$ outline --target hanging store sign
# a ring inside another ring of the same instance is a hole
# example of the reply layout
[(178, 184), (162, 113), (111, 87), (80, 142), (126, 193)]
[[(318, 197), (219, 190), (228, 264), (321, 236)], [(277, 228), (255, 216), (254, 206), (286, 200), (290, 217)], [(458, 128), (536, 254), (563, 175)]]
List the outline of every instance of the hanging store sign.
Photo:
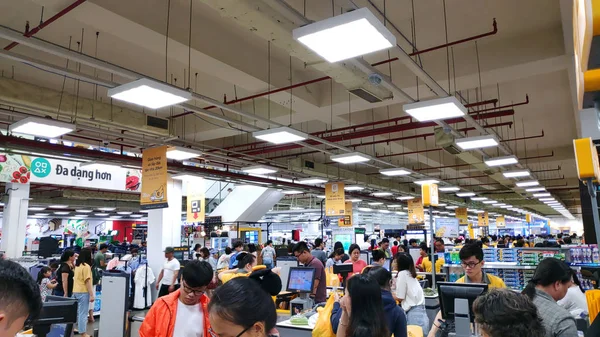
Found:
[(352, 219), (353, 215), (352, 209), (353, 205), (353, 203), (348, 201), (349, 202), (345, 202), (345, 213), (343, 217), (339, 219), (338, 224), (339, 227), (352, 227), (353, 225)]
[(85, 163), (41, 157), (36, 157), (16, 154), (0, 153), (0, 182), (8, 182), (25, 184), (32, 183), (48, 184), (108, 190), (140, 192), (140, 170), (122, 168), (115, 166), (85, 166)]
[(142, 187), (140, 203), (142, 209), (152, 209), (167, 208), (168, 206), (167, 189), (167, 181), (168, 177), (167, 168), (167, 158), (166, 154), (168, 146), (161, 146), (143, 150), (142, 161)]
[(504, 216), (498, 216), (496, 219), (496, 227), (499, 228), (504, 228), (506, 227), (506, 223), (505, 218)]
[(187, 211), (186, 222), (191, 223), (204, 222), (205, 218), (205, 205), (206, 201), (205, 194), (205, 180), (202, 178), (194, 178), (194, 179), (186, 181), (187, 191)]
[(489, 216), (487, 211), (478, 214), (478, 227), (488, 227), (489, 225)]
[(430, 206), (436, 206), (439, 204), (439, 200), (438, 185), (436, 184), (425, 184), (421, 186), (422, 190), (422, 202), (423, 206), (429, 207)]
[(407, 201), (408, 207), (408, 218), (409, 224), (423, 224), (424, 222), (424, 212), (423, 205), (421, 199), (422, 198), (416, 198)]
[(468, 225), (468, 217), (467, 208), (456, 208), (455, 211), (455, 215), (458, 220), (460, 225)]
[(445, 237), (458, 237), (459, 233), (459, 220), (455, 218), (435, 218), (435, 236), (440, 238)]
[(340, 216), (345, 215), (346, 206), (345, 203), (345, 193), (344, 189), (345, 185), (341, 182), (334, 183), (329, 183), (325, 184), (325, 200), (326, 216)]

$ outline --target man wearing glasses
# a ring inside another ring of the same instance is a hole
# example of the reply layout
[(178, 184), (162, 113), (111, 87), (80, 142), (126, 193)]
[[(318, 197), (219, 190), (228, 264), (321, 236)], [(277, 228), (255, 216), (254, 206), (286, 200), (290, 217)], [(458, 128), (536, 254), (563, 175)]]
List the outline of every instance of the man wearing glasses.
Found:
[[(483, 267), (485, 263), (483, 249), (476, 244), (467, 244), (460, 250), (459, 255), (461, 261), (461, 265), (466, 275), (456, 281), (456, 283), (480, 283), (487, 284), (489, 289), (500, 288), (506, 288), (506, 286), (502, 279), (493, 275), (484, 272)], [(441, 312), (439, 312), (436, 317), (429, 332), (428, 337), (435, 337), (439, 329), (441, 319)]]
[(158, 298), (146, 316), (139, 331), (140, 337), (203, 337), (210, 336), (208, 333), (209, 325), (207, 308), (209, 299), (205, 294), (207, 287), (213, 279), (213, 270), (210, 264), (204, 261), (194, 260), (188, 263), (183, 269), (181, 287), (177, 290), (168, 295)]

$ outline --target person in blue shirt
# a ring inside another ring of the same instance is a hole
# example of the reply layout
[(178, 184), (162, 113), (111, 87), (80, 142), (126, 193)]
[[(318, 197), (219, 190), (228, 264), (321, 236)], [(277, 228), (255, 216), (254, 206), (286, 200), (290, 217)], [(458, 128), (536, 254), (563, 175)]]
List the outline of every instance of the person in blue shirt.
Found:
[[(396, 337), (407, 337), (407, 321), (405, 313), (397, 304), (390, 291), (392, 278), (391, 273), (384, 268), (379, 266), (368, 266), (363, 270), (362, 274), (367, 276), (378, 283), (381, 288), (381, 294), (387, 326), (388, 332)], [(337, 333), (343, 311), (339, 302), (340, 301), (335, 301), (330, 320), (334, 333)]]
[(243, 251), (243, 242), (240, 241), (236, 241), (233, 245), (234, 251), (230, 257), (229, 269), (234, 269), (236, 266), (237, 268), (238, 261), (236, 258), (239, 253)]

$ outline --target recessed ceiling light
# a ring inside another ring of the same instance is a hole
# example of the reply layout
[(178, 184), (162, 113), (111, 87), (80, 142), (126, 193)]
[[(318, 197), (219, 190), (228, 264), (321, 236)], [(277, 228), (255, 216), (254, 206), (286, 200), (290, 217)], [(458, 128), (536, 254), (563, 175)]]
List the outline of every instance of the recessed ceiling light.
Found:
[(485, 197), (472, 197), (471, 200), (476, 201), (483, 201), (489, 199)]
[(48, 208), (57, 209), (65, 209), (69, 207), (68, 205), (51, 205), (49, 206), (48, 207)]
[(53, 212), (54, 214), (59, 215), (66, 215), (70, 214), (70, 212), (64, 211), (60, 211), (56, 212)]
[(37, 213), (33, 215), (37, 216), (48, 216), (51, 214), (49, 213)]
[(103, 211), (113, 211), (117, 208), (113, 207), (100, 207), (102, 208), (98, 208), (98, 210)]
[(450, 210), (454, 209), (459, 208), (459, 206), (452, 205), (444, 207), (447, 209), (452, 209)]
[(28, 210), (31, 211), (41, 211), (47, 209), (44, 207), (29, 207)]
[(369, 202), (371, 203), (367, 203), (372, 206), (383, 205), (383, 203), (381, 202)]
[(399, 204), (393, 204), (391, 205), (387, 205), (388, 208), (400, 208), (403, 206)]
[(119, 211), (121, 212), (117, 212), (117, 214), (122, 215), (131, 215), (132, 213), (133, 212), (125, 211)]
[(350, 186), (345, 186), (344, 189), (348, 191), (357, 191), (364, 190), (364, 188), (363, 186), (353, 185), (348, 185)]
[(486, 136), (468, 137), (455, 140), (456, 145), (462, 149), (465, 150), (478, 149), (490, 147), (494, 147), (499, 145), (498, 140), (494, 136), (490, 135), (484, 135)]
[(108, 96), (114, 99), (120, 100), (150, 108), (151, 109), (156, 109), (181, 103), (186, 101), (192, 98), (192, 94), (188, 91), (160, 82), (152, 80), (146, 78), (142, 78), (135, 81), (124, 84), (117, 87), (108, 89)]
[(188, 160), (202, 155), (202, 152), (187, 148), (179, 147), (168, 147), (166, 155), (168, 159), (170, 159), (179, 161)]
[(502, 205), (504, 206), (500, 206), (500, 208), (506, 209), (514, 207), (511, 205)]
[(80, 209), (79, 210), (75, 210), (75, 212), (80, 213), (92, 213), (92, 210), (88, 210)]
[(539, 192), (544, 191), (547, 189), (544, 187), (536, 187), (532, 188), (529, 188), (524, 191), (528, 192)]
[(348, 59), (390, 48), (396, 45), (396, 37), (366, 8), (361, 8), (356, 10), (332, 17), (297, 28), (293, 30), (293, 38), (301, 43), (326, 60), (331, 63)]
[(374, 196), (379, 197), (381, 197), (390, 196), (394, 194), (390, 192), (376, 192), (371, 194)]
[(406, 215), (407, 213), (406, 212), (396, 211), (395, 214), (400, 215)]
[(27, 117), (10, 125), (8, 131), (11, 133), (24, 134), (43, 137), (46, 138), (57, 138), (75, 130), (75, 125), (54, 120), (49, 118)]
[(459, 187), (447, 186), (441, 186), (437, 188), (439, 189), (438, 190), (442, 192), (450, 192), (459, 191), (460, 189)]
[(456, 193), (456, 196), (464, 198), (465, 197), (472, 197), (476, 195), (476, 193), (470, 192), (459, 192), (461, 193)]
[(402, 196), (395, 199), (402, 200), (411, 200), (415, 198), (414, 196)]
[(406, 169), (402, 168), (391, 168), (389, 169), (383, 169), (379, 170), (379, 173), (383, 175), (390, 176), (403, 176), (410, 175), (412, 172)]
[(516, 182), (516, 186), (521, 187), (526, 187), (535, 186), (539, 185), (539, 182), (535, 180), (531, 180), (527, 181), (522, 181)]
[(421, 122), (428, 121), (441, 120), (456, 117), (464, 116), (467, 112), (467, 108), (462, 104), (453, 96), (446, 97), (406, 104), (403, 106), (403, 110), (408, 114)]
[(391, 211), (383, 209), (378, 211), (381, 213), (391, 213)]
[(421, 185), (431, 184), (435, 184), (439, 183), (439, 180), (433, 179), (425, 179), (421, 180), (417, 180), (413, 182), (414, 184)]
[(556, 199), (552, 197), (549, 197), (545, 198), (540, 198), (539, 200), (543, 202), (548, 201), (556, 201)]
[(552, 195), (549, 193), (537, 193), (533, 194), (533, 197), (538, 198), (542, 198), (549, 197)]
[(131, 215), (130, 216), (130, 217), (135, 218), (139, 218), (145, 216), (142, 214), (133, 214)]
[(498, 157), (485, 159), (484, 162), (487, 166), (492, 167), (510, 165), (517, 164), (518, 160), (516, 156), (507, 156), (503, 157)]
[(93, 215), (100, 217), (105, 217), (111, 215), (107, 213), (96, 213)]
[(243, 167), (241, 170), (246, 173), (251, 174), (269, 174), (276, 173), (277, 171), (278, 170), (272, 167), (260, 165), (256, 165), (256, 166)]
[(512, 178), (527, 177), (531, 175), (531, 173), (527, 170), (516, 170), (512, 171), (507, 171), (503, 172), (504, 177), (508, 178)]
[(283, 144), (288, 143), (299, 142), (307, 139), (308, 135), (300, 131), (285, 126), (276, 128), (264, 130), (253, 132), (254, 137), (267, 142), (275, 144)]
[(486, 200), (481, 202), (484, 204), (493, 204), (497, 203), (497, 201), (491, 200)]
[(314, 177), (312, 178), (306, 178), (297, 180), (298, 183), (310, 185), (321, 184), (327, 183), (328, 181), (327, 179)]
[(448, 205), (444, 203), (438, 203), (437, 207), (443, 207)]
[(348, 153), (330, 156), (332, 157), (329, 158), (333, 161), (338, 162), (342, 164), (349, 164), (367, 162), (371, 160), (371, 157), (362, 153), (358, 152), (350, 152), (352, 153)]

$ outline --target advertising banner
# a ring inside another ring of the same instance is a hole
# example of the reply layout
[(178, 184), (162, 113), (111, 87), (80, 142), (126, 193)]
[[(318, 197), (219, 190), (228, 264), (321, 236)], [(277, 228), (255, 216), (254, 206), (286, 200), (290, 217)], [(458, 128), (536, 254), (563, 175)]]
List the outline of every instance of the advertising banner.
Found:
[(186, 218), (186, 222), (191, 223), (204, 222), (205, 218), (205, 205), (206, 201), (205, 194), (205, 180), (202, 178), (194, 178), (186, 181), (187, 191), (187, 208), (186, 206), (187, 213)]
[(478, 213), (478, 227), (488, 227), (489, 225), (489, 218), (487, 210), (486, 212)]
[(456, 208), (455, 211), (455, 215), (458, 220), (460, 225), (468, 225), (468, 219), (467, 208)]
[(474, 239), (475, 238), (473, 225), (472, 222), (468, 222), (468, 229), (469, 237), (470, 239)]
[(31, 182), (35, 183), (68, 186), (108, 190), (140, 192), (140, 185), (141, 171), (106, 165), (100, 165), (56, 159), (15, 154), (0, 153), (0, 182), (9, 182), (26, 184)]
[(168, 206), (167, 189), (167, 181), (168, 177), (167, 168), (167, 159), (166, 154), (168, 146), (161, 146), (143, 150), (142, 163), (142, 187), (140, 203), (142, 209), (152, 209), (167, 208)]
[(504, 228), (506, 227), (506, 223), (505, 218), (504, 216), (498, 216), (496, 219), (496, 227), (499, 228)]
[(439, 204), (439, 200), (438, 185), (436, 184), (425, 184), (423, 185), (422, 186), (422, 204), (425, 206), (436, 206)]
[(424, 224), (424, 210), (421, 198), (416, 198), (414, 199), (408, 200), (408, 220), (409, 224)]
[(435, 237), (458, 237), (459, 233), (459, 220), (455, 218), (435, 218)]
[(346, 202), (345, 203), (345, 212), (344, 217), (339, 219), (338, 226), (341, 227), (352, 227), (353, 225), (352, 219), (353, 215), (352, 209), (353, 205), (353, 203), (349, 201), (348, 201)]
[(326, 216), (340, 216), (345, 214), (345, 198), (344, 183), (340, 182), (330, 183), (325, 184), (325, 200)]

